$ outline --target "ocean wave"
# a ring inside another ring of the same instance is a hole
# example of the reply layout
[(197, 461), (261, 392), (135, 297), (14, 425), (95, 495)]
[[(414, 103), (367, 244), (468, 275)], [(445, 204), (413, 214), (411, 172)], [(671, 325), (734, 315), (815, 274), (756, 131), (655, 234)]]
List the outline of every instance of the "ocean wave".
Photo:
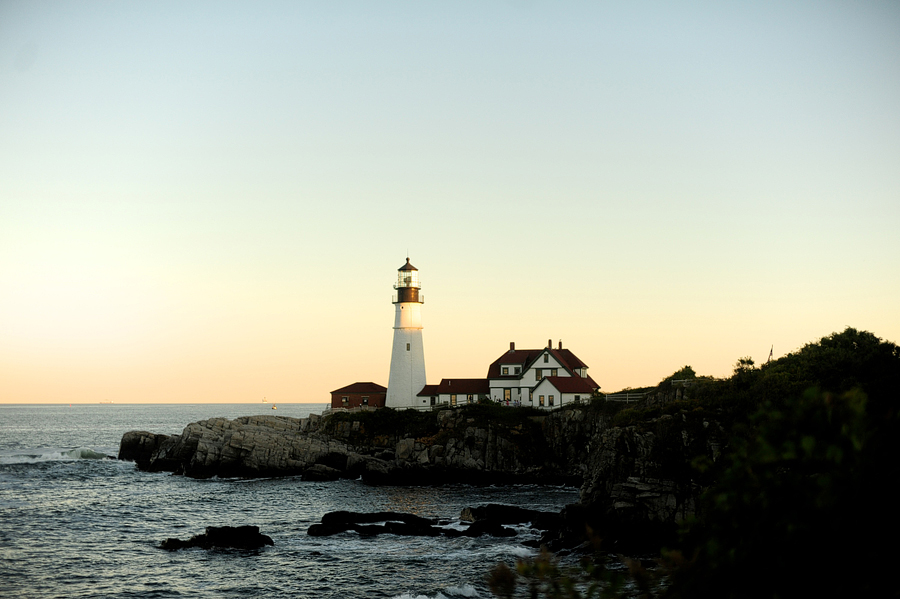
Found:
[(19, 453), (0, 456), (0, 464), (21, 464), (36, 463), (56, 461), (93, 460), (114, 459), (112, 456), (99, 452), (87, 447), (80, 447), (69, 450), (64, 449), (54, 450), (34, 450), (28, 453)]
[(452, 599), (457, 597), (474, 598), (479, 598), (480, 595), (473, 585), (465, 584), (464, 585), (447, 587), (443, 592), (438, 592), (432, 597), (422, 594), (416, 595), (409, 593), (405, 593), (391, 598), (394, 599)]
[(481, 596), (473, 586), (466, 584), (460, 587), (449, 587), (444, 590), (453, 597), (463, 597), (476, 598)]

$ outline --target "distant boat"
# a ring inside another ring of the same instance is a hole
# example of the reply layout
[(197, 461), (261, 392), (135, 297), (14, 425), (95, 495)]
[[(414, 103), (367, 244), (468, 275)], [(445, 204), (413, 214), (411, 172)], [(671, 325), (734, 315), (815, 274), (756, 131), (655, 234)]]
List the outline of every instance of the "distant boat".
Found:
[(262, 403), (267, 403), (267, 399), (265, 397), (262, 399)]
[(112, 404), (114, 403), (113, 400), (102, 400), (98, 403), (103, 404)]
[(271, 409), (274, 410), (278, 409), (277, 408), (277, 406), (273, 405)]

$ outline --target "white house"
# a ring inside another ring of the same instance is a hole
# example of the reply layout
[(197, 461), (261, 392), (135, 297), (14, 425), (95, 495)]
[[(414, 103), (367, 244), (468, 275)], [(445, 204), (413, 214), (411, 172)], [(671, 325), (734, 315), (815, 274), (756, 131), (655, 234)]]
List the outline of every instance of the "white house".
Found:
[[(510, 343), (510, 349), (491, 364), (487, 376), (491, 399), (507, 405), (519, 405), (550, 409), (569, 403), (589, 398), (599, 387), (587, 373), (587, 365), (567, 349), (563, 349), (561, 340), (557, 349), (552, 348), (552, 339), (545, 348), (517, 350), (514, 343)], [(562, 379), (574, 379), (568, 382)]]

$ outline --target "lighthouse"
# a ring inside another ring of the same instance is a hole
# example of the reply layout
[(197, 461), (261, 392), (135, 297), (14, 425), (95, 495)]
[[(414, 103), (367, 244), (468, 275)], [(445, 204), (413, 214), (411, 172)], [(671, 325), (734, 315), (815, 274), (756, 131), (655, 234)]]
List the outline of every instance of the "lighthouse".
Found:
[(422, 332), (421, 307), (424, 300), (420, 293), (421, 288), (418, 275), (418, 269), (411, 265), (407, 256), (406, 264), (399, 268), (397, 282), (393, 287), (398, 291), (393, 300), (395, 311), (393, 343), (389, 379), (385, 406), (397, 409), (418, 407), (420, 400), (417, 395), (426, 384), (426, 380)]

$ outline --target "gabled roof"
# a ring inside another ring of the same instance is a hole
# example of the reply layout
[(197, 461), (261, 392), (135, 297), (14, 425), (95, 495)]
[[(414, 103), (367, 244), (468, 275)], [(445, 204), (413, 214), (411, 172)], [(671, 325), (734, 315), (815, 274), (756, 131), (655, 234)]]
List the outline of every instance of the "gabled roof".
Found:
[(570, 370), (579, 369), (577, 368), (588, 367), (568, 349), (558, 349), (554, 350), (550, 349), (551, 353), (553, 356)]
[(501, 365), (522, 365), (522, 371), (526, 370), (526, 365), (534, 361), (544, 350), (510, 350), (506, 352), (491, 364), (487, 376), (488, 379), (504, 378), (520, 378), (520, 375), (501, 375)]
[[(543, 349), (509, 350), (490, 365), (487, 378), (492, 379), (510, 378), (518, 379), (547, 350), (571, 375), (577, 376), (574, 371), (588, 366), (583, 362), (568, 349), (555, 349), (541, 348)], [(518, 375), (501, 375), (501, 365), (522, 365), (522, 372)]]
[(439, 385), (427, 385), (416, 395), (421, 396), (430, 396), (442, 394), (488, 394), (490, 391), (488, 379), (443, 379)]
[(357, 382), (331, 392), (332, 393), (386, 393), (387, 388), (372, 382)]
[(598, 388), (589, 378), (575, 377), (551, 377), (543, 379), (551, 384), (562, 393), (580, 393), (591, 394)]

